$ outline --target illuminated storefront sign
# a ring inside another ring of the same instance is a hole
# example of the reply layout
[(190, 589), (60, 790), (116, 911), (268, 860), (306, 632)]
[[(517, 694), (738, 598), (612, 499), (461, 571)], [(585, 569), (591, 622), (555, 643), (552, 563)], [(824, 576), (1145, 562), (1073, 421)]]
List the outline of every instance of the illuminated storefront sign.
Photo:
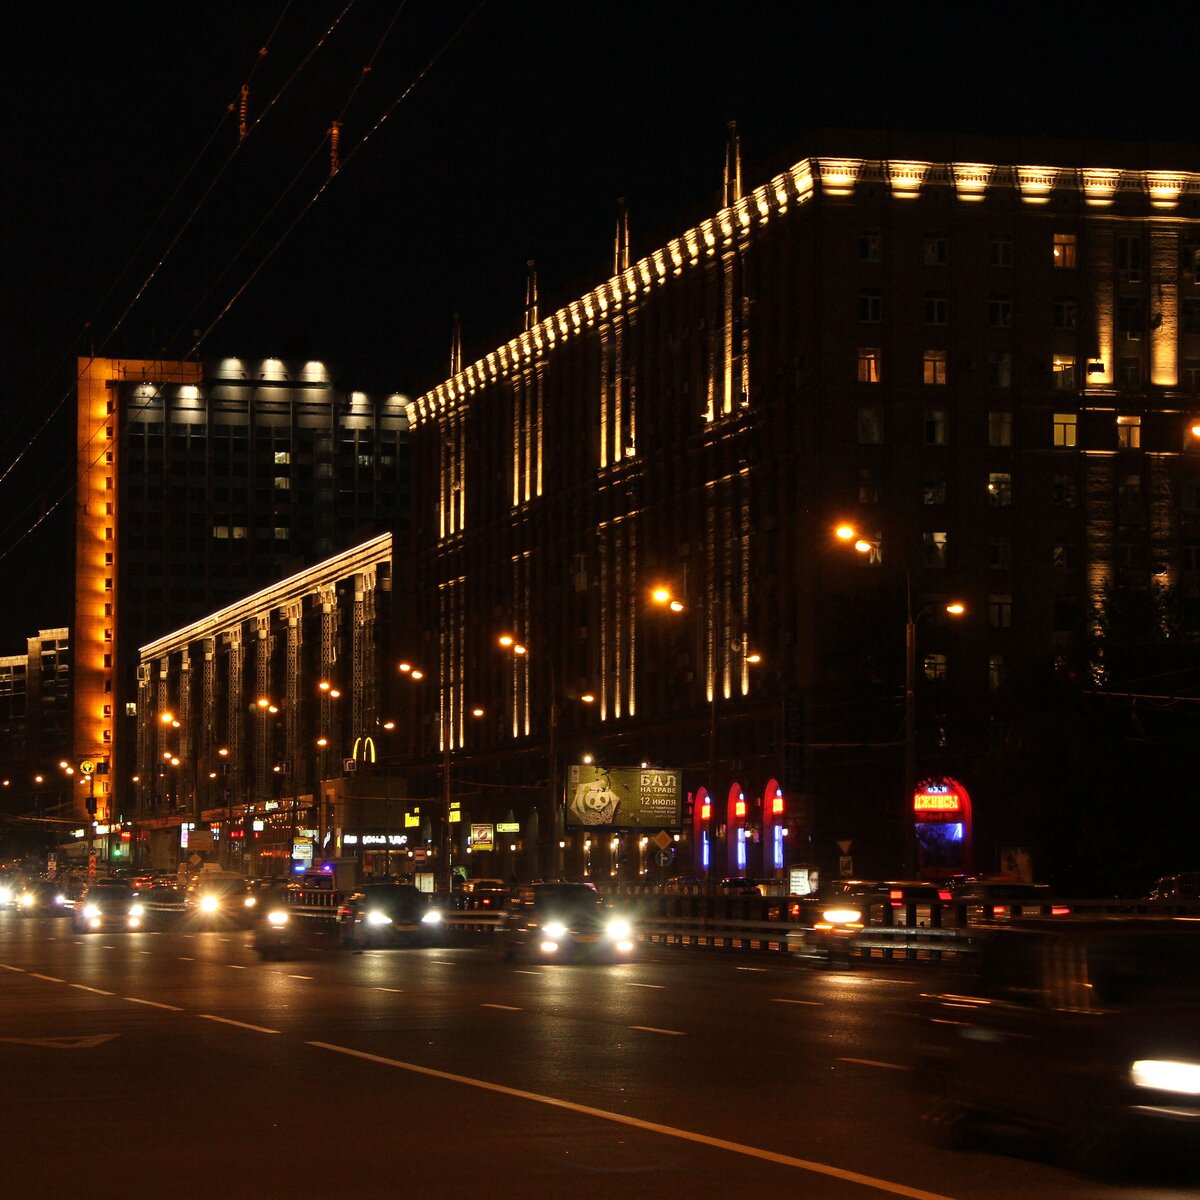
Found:
[(949, 794), (943, 794), (924, 792), (919, 792), (914, 797), (914, 810), (926, 812), (941, 811), (959, 811), (961, 806), (957, 796)]
[(365, 847), (376, 846), (392, 846), (401, 847), (408, 844), (408, 835), (404, 834), (345, 834), (342, 839), (343, 845), (349, 846), (360, 845)]

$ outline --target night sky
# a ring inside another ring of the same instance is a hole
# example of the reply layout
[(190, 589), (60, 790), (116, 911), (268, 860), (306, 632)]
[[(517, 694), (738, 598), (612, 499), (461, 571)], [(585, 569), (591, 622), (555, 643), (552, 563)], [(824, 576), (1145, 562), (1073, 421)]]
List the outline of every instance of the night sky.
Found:
[[(1196, 25), (1192, 7), (1139, 10), (1139, 31), (1106, 26), (1096, 6), (1046, 4), (1026, 10), (1000, 5), (738, 3), (727, 5), (620, 0), (587, 5), (566, 0), (416, 0), (407, 3), (211, 2), (196, 4), (37, 5), (7, 17), (2, 55), (7, 118), (3, 191), (0, 484), (0, 653), (22, 652), (27, 634), (71, 619), (74, 359), (77, 353), (178, 357), (205, 332), (200, 354), (318, 358), (341, 365), (350, 385), (416, 394), (445, 377), (452, 315), (461, 313), (467, 362), (520, 329), (527, 258), (537, 260), (545, 312), (608, 274), (617, 197), (627, 198), (635, 257), (718, 207), (727, 120), (739, 121), (748, 187), (805, 153), (804, 131), (829, 126), (1193, 141)], [(342, 170), (313, 205), (330, 165), (323, 132), (340, 117)], [(234, 103), (249, 78), (251, 133), (239, 147)], [(53, 515), (19, 542), (40, 515), (65, 496)]]

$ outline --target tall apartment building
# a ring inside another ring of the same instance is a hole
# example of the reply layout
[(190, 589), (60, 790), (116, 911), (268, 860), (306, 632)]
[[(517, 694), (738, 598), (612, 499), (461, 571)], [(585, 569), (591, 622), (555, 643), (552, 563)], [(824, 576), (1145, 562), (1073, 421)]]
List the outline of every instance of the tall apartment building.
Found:
[(406, 420), (403, 397), (369, 395), (339, 385), (324, 364), (230, 359), (204, 363), (106, 359), (80, 360), (78, 395), (78, 508), (76, 553), (74, 754), (97, 760), (96, 795), (99, 819), (116, 819), (132, 800), (138, 647), (357, 542), (373, 531), (402, 527), (407, 509)]
[[(619, 228), (611, 277), (547, 314), (531, 289), (524, 330), (411, 402), (417, 620), (409, 652), (440, 669), (440, 711), (425, 726), (429, 771), (453, 751), (457, 778), (488, 779), (497, 819), (511, 812), (537, 829), (544, 867), (562, 830), (564, 768), (586, 753), (607, 764), (680, 766), (693, 804), (671, 870), (758, 873), (799, 860), (878, 873), (896, 869), (914, 806), (901, 761), (907, 744), (917, 780), (956, 780), (974, 799), (977, 864), (987, 869), (1006, 840), (1005, 800), (988, 769), (996, 700), (1008, 680), (1083, 663), (1105, 585), (1177, 584), (1195, 606), (1200, 596), (1200, 455), (1189, 429), (1200, 382), (1200, 154), (1193, 148), (825, 132), (784, 172), (743, 189), (735, 138), (728, 149), (723, 207), (637, 259)], [(645, 861), (627, 834), (566, 846), (567, 869), (606, 875)], [(914, 630), (916, 727), (906, 739), (903, 696), (908, 611)], [(651, 586), (667, 587), (683, 609), (674, 614), (650, 604)], [(529, 649), (517, 659), (495, 645), (506, 628)], [(862, 555), (833, 536), (839, 522), (852, 523)], [(943, 613), (952, 598), (967, 605), (957, 622)]]
[(70, 751), (71, 701), (71, 660), (69, 631), (65, 628), (39, 630), (36, 636), (28, 638), (25, 653), (0, 657), (0, 773), (6, 782), (0, 800), (6, 808), (22, 810), (35, 808), (34, 802), (54, 791), (54, 787), (40, 788), (34, 782), (37, 773), (58, 785), (57, 765)]

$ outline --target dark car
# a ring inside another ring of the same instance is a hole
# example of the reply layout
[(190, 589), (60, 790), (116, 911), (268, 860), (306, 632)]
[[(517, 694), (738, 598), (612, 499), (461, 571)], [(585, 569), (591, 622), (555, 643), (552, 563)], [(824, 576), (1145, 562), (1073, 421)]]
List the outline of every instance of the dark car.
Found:
[(632, 958), (637, 948), (631, 921), (605, 904), (604, 898), (589, 884), (546, 882), (523, 890), (518, 896), (501, 932), (505, 958), (522, 957), (554, 961), (586, 957), (622, 960)]
[(53, 882), (42, 880), (34, 880), (18, 890), (14, 899), (19, 914), (26, 917), (43, 916), (66, 916), (70, 911), (65, 891)]
[(963, 879), (952, 887), (953, 908), (958, 922), (974, 924), (1004, 921), (1023, 916), (1050, 916), (1069, 915), (1070, 907), (1055, 902), (1050, 886), (1044, 884), (1008, 880), (986, 879)]
[(840, 879), (824, 888), (819, 898), (804, 903), (811, 924), (806, 936), (810, 950), (830, 961), (849, 961), (856, 953), (866, 930), (871, 927), (927, 928), (941, 924), (944, 905), (952, 899), (949, 890), (933, 882), (916, 880), (883, 881)]
[(245, 926), (251, 924), (258, 899), (250, 890), (244, 878), (236, 875), (212, 872), (201, 874), (189, 887), (184, 899), (185, 909), (191, 922), (214, 927)]
[(264, 960), (288, 957), (296, 940), (296, 921), (292, 906), (292, 898), (295, 890), (285, 881), (271, 880), (264, 885), (251, 887), (258, 902), (253, 910), (254, 945)]
[(918, 1004), (917, 1077), (931, 1094), (930, 1125), (941, 1141), (962, 1146), (985, 1128), (1024, 1127), (1048, 1136), (1060, 1156), (1079, 1169), (1106, 1175), (1128, 1164), (1134, 1146), (1144, 1156), (1182, 1147), (1196, 1162), (1200, 1137), (1200, 926), (1181, 920), (1143, 918), (1067, 919), (1018, 921), (976, 933), (977, 956)]
[(413, 885), (380, 883), (366, 885), (349, 896), (339, 907), (337, 915), (340, 939), (343, 945), (359, 947), (397, 945), (434, 945), (438, 941), (442, 923), (442, 913), (430, 905), (429, 898)]
[(76, 902), (72, 913), (74, 928), (79, 932), (126, 929), (135, 930), (143, 926), (146, 914), (141, 896), (126, 883), (118, 882), (102, 882), (90, 885)]

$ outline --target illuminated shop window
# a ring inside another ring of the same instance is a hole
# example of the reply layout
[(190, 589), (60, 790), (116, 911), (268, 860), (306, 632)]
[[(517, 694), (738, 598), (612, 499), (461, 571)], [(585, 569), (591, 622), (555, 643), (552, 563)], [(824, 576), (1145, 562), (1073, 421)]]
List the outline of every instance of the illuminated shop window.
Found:
[(1076, 234), (1057, 233), (1053, 235), (1052, 254), (1053, 266), (1057, 269), (1074, 269), (1076, 265), (1076, 255), (1077, 247)]
[(881, 379), (881, 350), (878, 348), (860, 347), (858, 351), (858, 363), (857, 378), (859, 382), (868, 383), (879, 383)]
[(942, 350), (925, 350), (923, 356), (923, 382), (928, 385), (945, 385), (947, 381), (947, 353)]

